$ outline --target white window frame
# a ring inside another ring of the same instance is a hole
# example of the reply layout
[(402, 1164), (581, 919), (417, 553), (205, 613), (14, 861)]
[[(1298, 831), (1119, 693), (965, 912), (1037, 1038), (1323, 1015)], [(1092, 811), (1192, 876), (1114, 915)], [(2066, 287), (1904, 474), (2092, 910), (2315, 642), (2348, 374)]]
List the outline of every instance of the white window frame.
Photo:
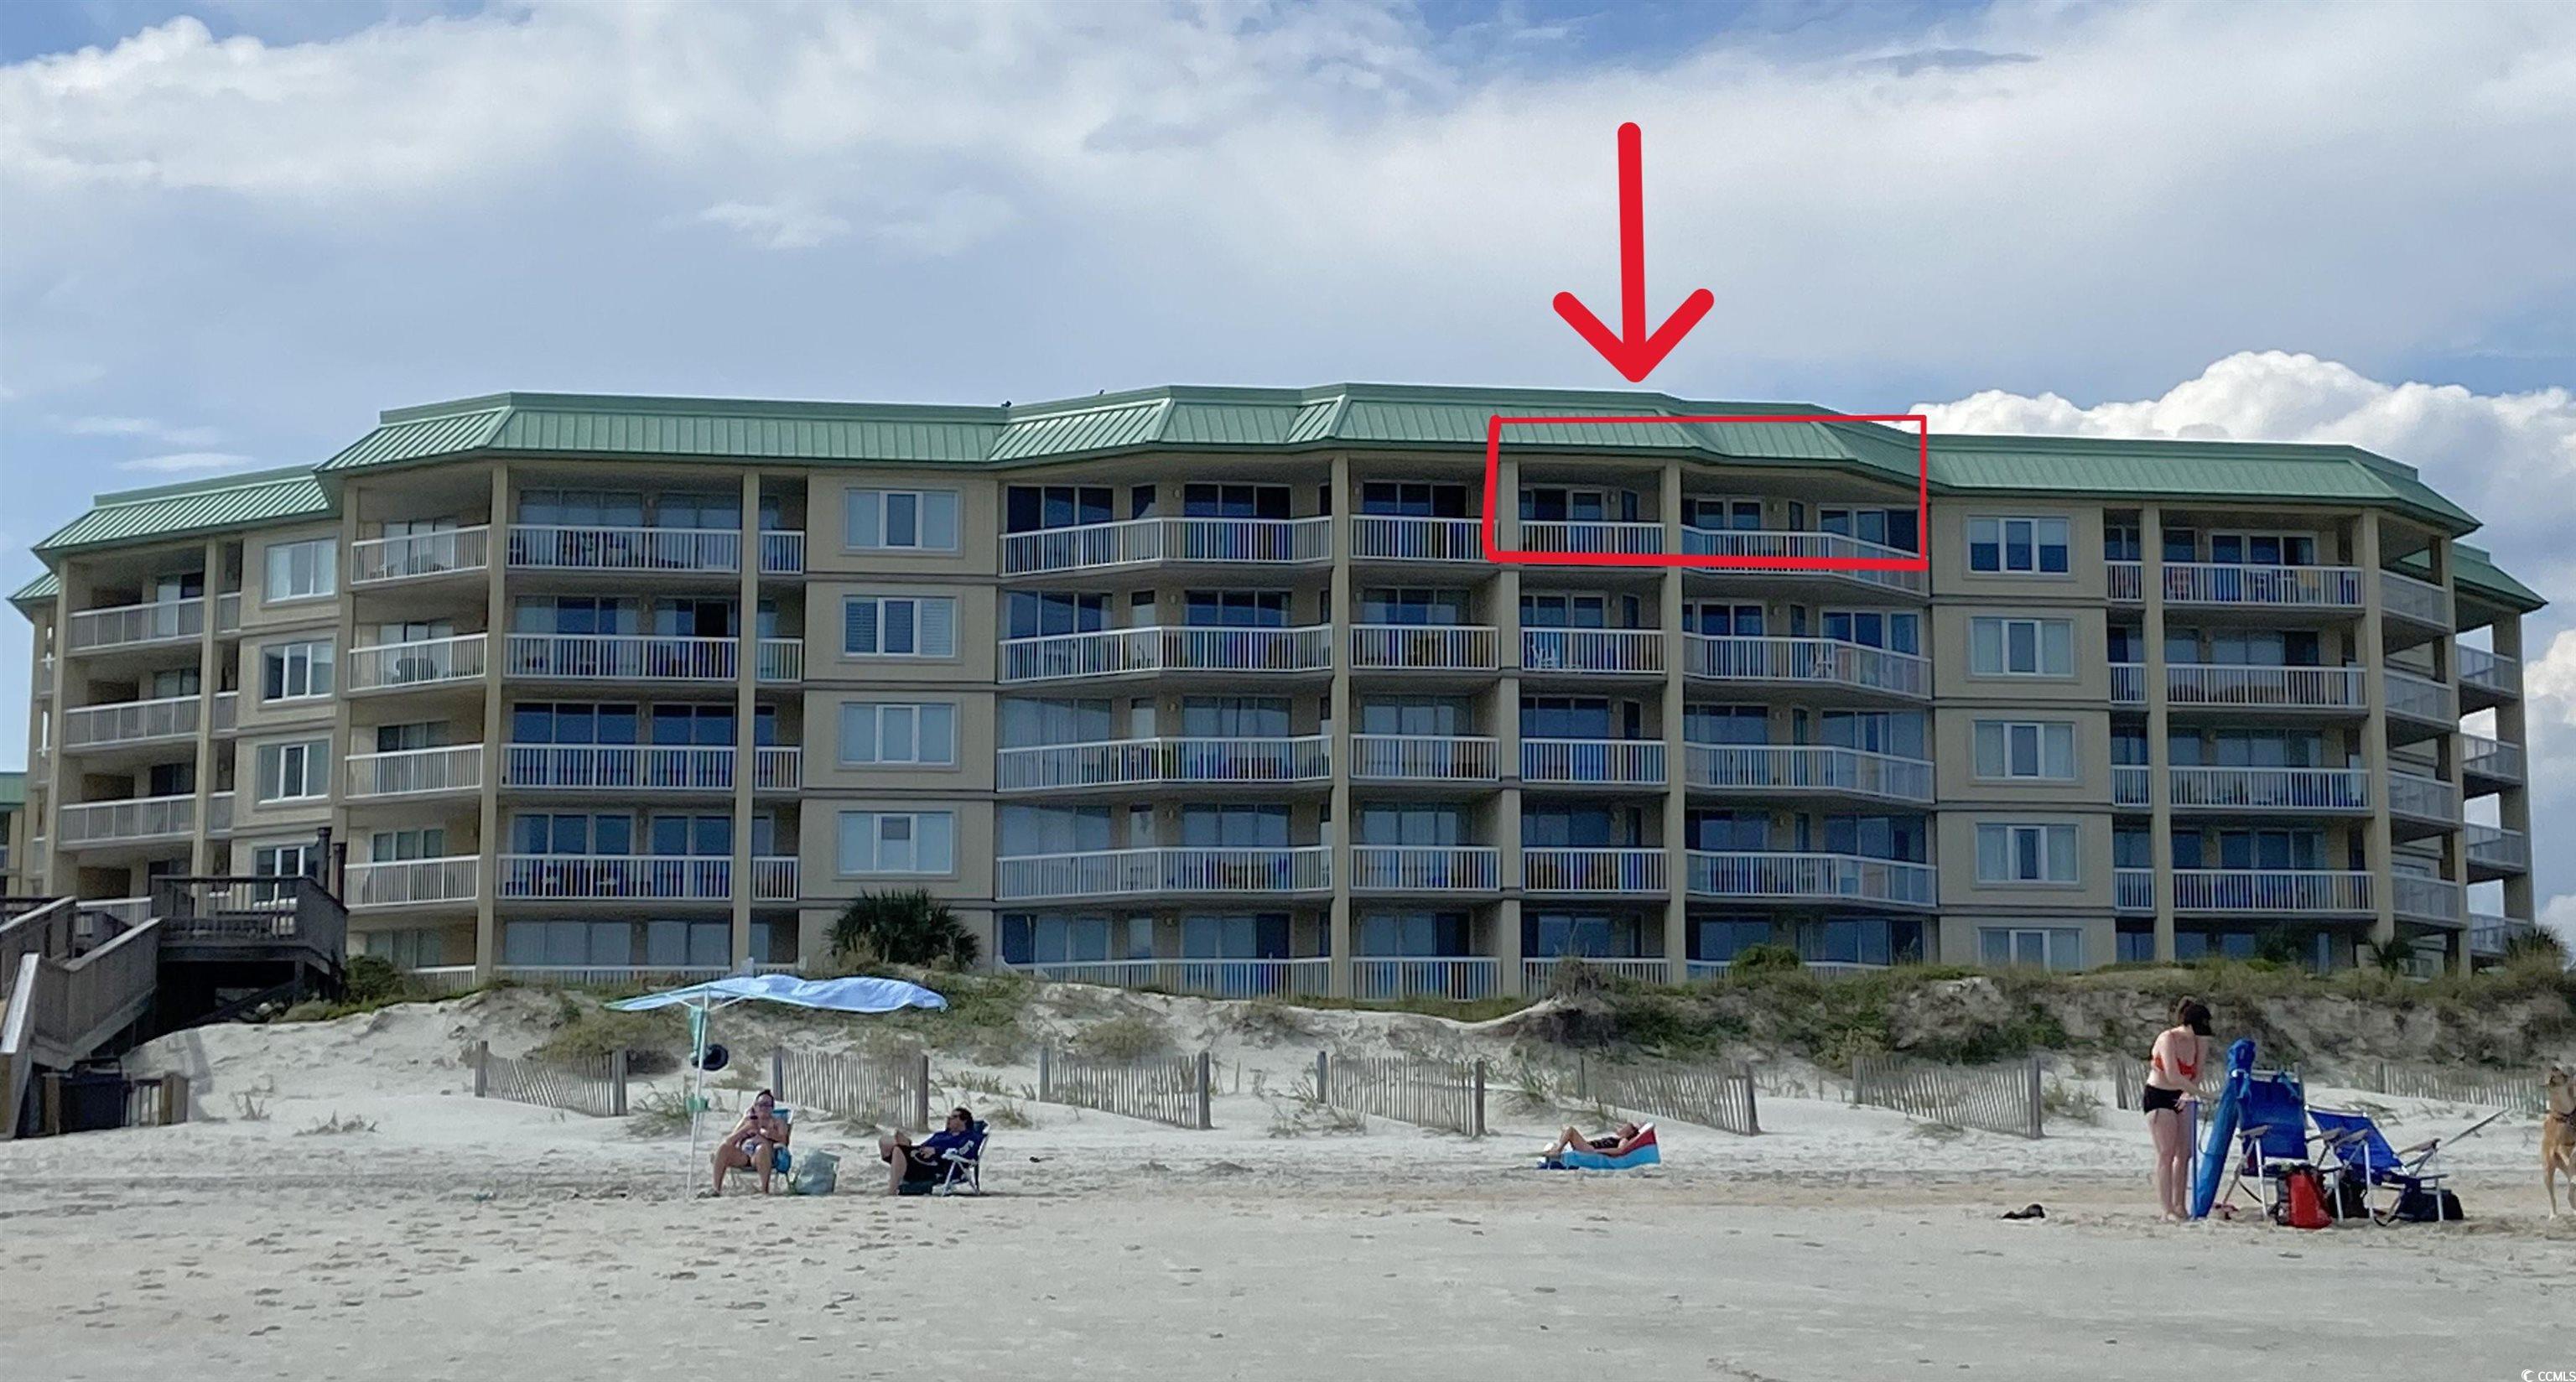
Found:
[[(269, 543), (264, 552), (262, 604), (275, 604), (334, 597), (337, 592), (337, 539), (324, 537)], [(297, 553), (308, 549), (315, 553), (312, 573), (317, 585), (312, 589), (286, 590), (291, 580), (280, 580), (281, 558), (286, 576), (292, 578)]]
[[(843, 596), (842, 623), (842, 655), (851, 659), (898, 659), (936, 661), (954, 660), (956, 656), (958, 597), (947, 595), (876, 594), (854, 593)], [(878, 648), (871, 650), (852, 649), (849, 645), (848, 607), (860, 601), (872, 602), (878, 606), (875, 624)], [(914, 648), (910, 651), (895, 652), (883, 650), (887, 625), (886, 608), (896, 602), (914, 605), (912, 621)], [(948, 606), (948, 647), (940, 651), (929, 651), (924, 648), (922, 607), (942, 601)]]
[[(1967, 557), (1970, 574), (2058, 580), (2071, 579), (2073, 571), (2072, 520), (2064, 516), (2040, 514), (2012, 514), (2004, 515), (1971, 515), (1967, 520)], [(2013, 525), (2029, 525), (2032, 566), (2018, 569), (2009, 565), (2010, 532)], [(2039, 556), (2044, 545), (2057, 545), (2066, 550), (2066, 571), (2045, 571)], [(1990, 533), (1998, 564), (1992, 569), (1975, 565), (1981, 530)], [(2053, 527), (2057, 540), (2051, 544), (2044, 534)]]
[[(850, 809), (838, 812), (835, 820), (834, 865), (838, 877), (956, 877), (955, 811), (897, 811)], [(939, 867), (925, 867), (919, 853), (926, 834), (922, 824), (928, 820), (941, 820), (947, 857)], [(889, 848), (898, 844), (912, 856), (908, 865), (888, 865)], [(865, 861), (854, 865), (852, 843), (864, 836), (869, 851)], [(899, 834), (894, 823), (901, 822)]]
[[(334, 639), (323, 638), (273, 643), (263, 647), (260, 671), (262, 704), (276, 704), (298, 701), (330, 699), (336, 688), (336, 652)], [(287, 688), (274, 697), (267, 694), (266, 664), (273, 656), (281, 661), (281, 686)], [(299, 655), (304, 674), (304, 691), (292, 691)], [(329, 684), (317, 690), (312, 687), (317, 667)]]
[[(2040, 935), (2044, 967), (2053, 971), (2071, 971), (2084, 969), (2084, 928), (2079, 924), (2029, 925), (1987, 926), (1978, 928), (1978, 964), (1992, 964), (1986, 956), (1986, 940), (1992, 936), (2002, 936), (2006, 966), (2022, 963), (2015, 957), (2020, 936)], [(2060, 955), (2061, 946), (2071, 943), (2073, 955)]]
[[(958, 704), (950, 701), (883, 702), (850, 700), (840, 703), (838, 759), (840, 766), (857, 769), (916, 769), (955, 770), (958, 766)], [(943, 712), (946, 720), (945, 751), (942, 757), (924, 757), (924, 725), (935, 717), (933, 712)], [(885, 756), (889, 725), (908, 720), (912, 757), (892, 758)], [(868, 743), (874, 746), (874, 756), (861, 758), (852, 753), (857, 736), (850, 733), (855, 719), (869, 722)]]
[[(2077, 758), (2074, 722), (2059, 720), (2022, 720), (1978, 719), (1972, 725), (1972, 750), (1976, 780), (2071, 784), (2081, 780), (2081, 765)], [(2051, 739), (2062, 739), (2064, 770), (2063, 775), (2048, 772)], [(2025, 740), (2035, 772), (2015, 771)], [(1990, 730), (2000, 757), (1990, 772), (1986, 752)]]
[[(259, 744), (254, 751), (254, 798), (260, 805), (285, 804), (327, 800), (331, 792), (329, 739), (298, 739)], [(285, 790), (290, 751), (299, 750), (297, 775), (298, 790), (291, 793)], [(268, 794), (268, 786), (273, 776), (280, 790), (274, 795)]]
[[(887, 552), (956, 553), (962, 548), (962, 493), (953, 489), (853, 487), (844, 493), (844, 547), (851, 552)], [(900, 496), (912, 500), (912, 542), (906, 543), (887, 540), (886, 522), (893, 498)], [(930, 528), (929, 515), (934, 502), (947, 508), (945, 545), (925, 540)], [(862, 526), (872, 526), (874, 541), (866, 540)]]
[[(2082, 840), (2080, 827), (2069, 822), (1981, 822), (1976, 825), (1977, 880), (1980, 886), (2065, 888), (2082, 886)], [(2020, 844), (2023, 836), (2036, 833), (2040, 876), (2035, 878), (2019, 877), (2013, 871), (2022, 854)], [(2006, 876), (1991, 876), (1986, 869), (1988, 832), (2001, 832)], [(2065, 876), (2055, 876), (2062, 852)]]
[[(1978, 677), (2004, 677), (2026, 679), (2072, 680), (2075, 676), (2073, 654), (2075, 620), (2026, 616), (1978, 615), (1969, 619), (1970, 675)], [(2011, 665), (2012, 630), (2017, 626), (2028, 626), (2033, 654), (2033, 670), (2014, 670)], [(2067, 661), (2063, 670), (2053, 671), (2047, 669), (2047, 628), (2052, 625), (2065, 627)], [(1995, 647), (1999, 657), (1998, 666), (1988, 668), (1977, 664), (1978, 631), (1981, 625), (1995, 625)]]

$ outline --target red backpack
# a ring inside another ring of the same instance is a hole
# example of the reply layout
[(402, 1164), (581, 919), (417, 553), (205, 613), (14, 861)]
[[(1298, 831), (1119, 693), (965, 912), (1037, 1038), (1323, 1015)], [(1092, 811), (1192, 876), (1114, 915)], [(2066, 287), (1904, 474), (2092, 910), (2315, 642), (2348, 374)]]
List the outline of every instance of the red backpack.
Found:
[(2298, 1229), (2325, 1229), (2332, 1223), (2325, 1206), (2322, 1176), (2314, 1166), (2297, 1165), (2282, 1172), (2283, 1223)]

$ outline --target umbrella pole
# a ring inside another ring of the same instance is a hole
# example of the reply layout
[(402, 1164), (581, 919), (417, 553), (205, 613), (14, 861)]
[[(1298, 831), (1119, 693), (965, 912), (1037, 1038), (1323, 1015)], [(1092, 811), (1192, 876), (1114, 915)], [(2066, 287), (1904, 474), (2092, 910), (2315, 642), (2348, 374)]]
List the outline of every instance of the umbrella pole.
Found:
[(691, 1005), (693, 1042), (690, 1083), (685, 1098), (690, 1120), (690, 1145), (688, 1159), (684, 1166), (683, 1199), (688, 1198), (694, 1187), (694, 1176), (698, 1153), (701, 1110), (703, 1106), (704, 1060), (711, 1006)]

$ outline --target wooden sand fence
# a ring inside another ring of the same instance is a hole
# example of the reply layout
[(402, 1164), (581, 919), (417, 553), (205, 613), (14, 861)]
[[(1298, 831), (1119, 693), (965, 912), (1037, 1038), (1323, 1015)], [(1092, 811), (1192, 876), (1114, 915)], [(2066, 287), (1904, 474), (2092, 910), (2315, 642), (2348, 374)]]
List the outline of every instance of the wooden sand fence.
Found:
[(2038, 1058), (1981, 1067), (1948, 1066), (1897, 1055), (1855, 1056), (1851, 1084), (1851, 1102), (1893, 1109), (1927, 1121), (1976, 1128), (2034, 1139), (2043, 1138), (2043, 1065)]
[(1320, 1050), (1316, 1058), (1316, 1087), (1325, 1105), (1469, 1137), (1485, 1136), (1486, 1064), (1483, 1060), (1459, 1061), (1404, 1057), (1378, 1058), (1336, 1055)]
[(627, 1056), (622, 1049), (594, 1058), (557, 1062), (491, 1055), (487, 1042), (477, 1041), (467, 1055), (474, 1071), (474, 1093), (477, 1098), (496, 1098), (602, 1117), (624, 1117), (627, 1113)]
[(1637, 1058), (1613, 1062), (1579, 1055), (1570, 1063), (1523, 1066), (1523, 1083), (1534, 1082), (1558, 1102), (1686, 1122), (1743, 1135), (1758, 1135), (1760, 1131), (1754, 1078), (1748, 1065), (1729, 1068), (1652, 1058)]
[(1082, 1057), (1048, 1043), (1039, 1047), (1038, 1099), (1194, 1130), (1211, 1129), (1211, 1057), (1203, 1051), (1193, 1056), (1150, 1057), (1132, 1061), (1104, 1061)]
[(2546, 1097), (2540, 1073), (2524, 1070), (2499, 1070), (2468, 1066), (2411, 1065), (2388, 1062), (2364, 1062), (2337, 1068), (2331, 1077), (2321, 1071), (2317, 1078), (2321, 1083), (2401, 1097), (2501, 1108), (2535, 1118), (2546, 1112)]
[(829, 1053), (783, 1049), (772, 1050), (769, 1088), (781, 1103), (800, 1111), (811, 1110), (833, 1113), (847, 1119), (865, 1119), (881, 1127), (925, 1130), (929, 1127), (931, 1087), (928, 1053), (916, 1048), (890, 1053)]

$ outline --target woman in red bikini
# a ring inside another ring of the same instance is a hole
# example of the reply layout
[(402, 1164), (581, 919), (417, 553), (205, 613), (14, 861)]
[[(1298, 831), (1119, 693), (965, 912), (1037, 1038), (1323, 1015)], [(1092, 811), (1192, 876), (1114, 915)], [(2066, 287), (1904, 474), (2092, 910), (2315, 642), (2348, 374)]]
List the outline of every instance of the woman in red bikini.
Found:
[(2195, 997), (2179, 998), (2172, 1011), (2173, 1024), (2157, 1036), (2152, 1048), (2145, 1079), (2143, 1105), (2154, 1148), (2153, 1180), (2166, 1222), (2184, 1221), (2192, 1151), (2183, 1100), (2201, 1101), (2212, 1048), (2210, 1008)]

